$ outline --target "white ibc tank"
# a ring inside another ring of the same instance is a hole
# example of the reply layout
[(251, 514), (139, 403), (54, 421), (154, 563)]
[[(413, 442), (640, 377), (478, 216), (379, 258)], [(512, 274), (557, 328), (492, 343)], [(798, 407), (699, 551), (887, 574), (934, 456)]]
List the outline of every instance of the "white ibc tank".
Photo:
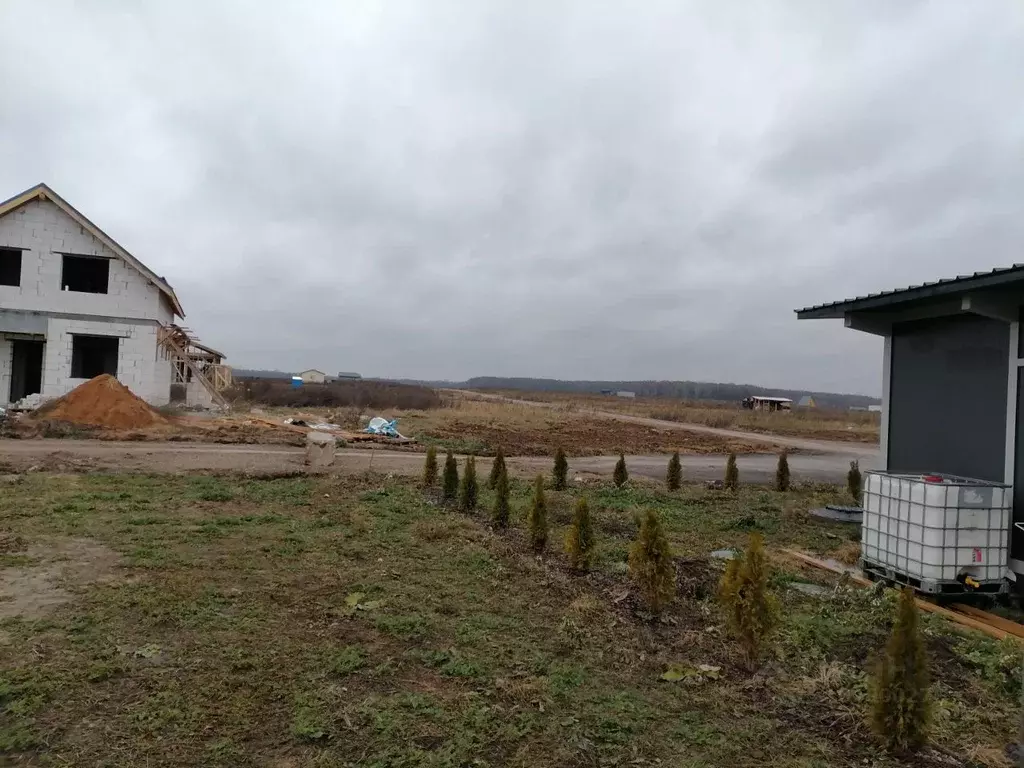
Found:
[(1006, 570), (1012, 495), (1010, 487), (1001, 484), (947, 475), (907, 475), (867, 472), (863, 495), (862, 555), (865, 567), (877, 566), (923, 582), (952, 582), (965, 573), (980, 582), (1002, 581)]

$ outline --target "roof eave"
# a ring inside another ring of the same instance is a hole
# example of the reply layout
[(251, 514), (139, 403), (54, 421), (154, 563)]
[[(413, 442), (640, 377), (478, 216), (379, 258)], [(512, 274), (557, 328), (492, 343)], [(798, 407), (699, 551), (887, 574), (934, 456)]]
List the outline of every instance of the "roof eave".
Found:
[(794, 310), (798, 319), (841, 319), (845, 317), (845, 312), (830, 306), (819, 309), (802, 309)]
[(972, 292), (1024, 283), (1024, 269), (1019, 265), (987, 273), (945, 280), (900, 290), (894, 290), (852, 299), (795, 310), (798, 319), (830, 319), (843, 318), (848, 313), (892, 308), (930, 299), (963, 295)]

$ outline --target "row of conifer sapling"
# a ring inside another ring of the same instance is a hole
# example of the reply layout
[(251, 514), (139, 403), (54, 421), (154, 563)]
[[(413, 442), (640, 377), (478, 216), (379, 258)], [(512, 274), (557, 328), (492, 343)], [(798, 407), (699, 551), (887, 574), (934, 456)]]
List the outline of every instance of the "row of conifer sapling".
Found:
[[(929, 718), (927, 662), (913, 592), (908, 588), (901, 593), (892, 632), (872, 677), (870, 721), (884, 746), (896, 753), (913, 752), (925, 743)], [(768, 588), (769, 572), (763, 537), (752, 533), (746, 550), (729, 560), (719, 585), (718, 598), (729, 634), (736, 640), (746, 666), (752, 671), (758, 668), (770, 645), (779, 617), (778, 601)], [(628, 571), (638, 594), (652, 616), (659, 616), (676, 596), (676, 571), (670, 546), (657, 512), (648, 510), (641, 516), (638, 534), (628, 553)], [(597, 541), (586, 497), (579, 497), (563, 544), (570, 567), (579, 573), (591, 569)], [(460, 480), (456, 459), (450, 451), (446, 454), (441, 482), (442, 499), (468, 513), (476, 510), (479, 490), (474, 456), (469, 456)], [(526, 519), (530, 548), (538, 554), (548, 547), (549, 532), (543, 476), (538, 474)], [(496, 493), (490, 515), (495, 528), (504, 529), (510, 525), (509, 478), (503, 454), (499, 448), (486, 483)], [(554, 459), (553, 486), (557, 491), (567, 488), (567, 459), (560, 448)], [(426, 487), (434, 487), (438, 479), (437, 449), (429, 447), (424, 466), (423, 480)], [(666, 481), (670, 489), (678, 488), (680, 469), (678, 452), (670, 460)], [(776, 483), (777, 490), (788, 490), (788, 465), (784, 452), (780, 457)], [(856, 500), (860, 495), (860, 473), (855, 461), (848, 476), (848, 490)], [(629, 476), (621, 454), (613, 477), (616, 487), (624, 484)], [(728, 461), (735, 480), (735, 455)]]
[[(772, 485), (774, 490), (782, 492), (789, 491), (792, 484), (787, 451), (783, 450), (779, 455), (775, 474)], [(862, 480), (858, 461), (851, 461), (849, 470), (846, 477), (848, 493), (855, 503), (860, 503), (861, 496)], [(679, 453), (675, 452), (670, 458), (666, 473), (666, 487), (671, 491), (678, 490), (682, 483), (682, 469)], [(731, 452), (727, 458), (722, 485), (723, 489), (735, 491), (739, 486), (739, 473), (736, 454)], [(616, 468), (617, 473), (620, 465), (625, 474), (625, 458), (621, 455)], [(617, 486), (622, 484), (615, 479)]]
[[(475, 458), (471, 456), (467, 459), (467, 468), (460, 488), (457, 464), (450, 450), (446, 456), (442, 486), (444, 498), (448, 502), (458, 499), (460, 506), (470, 503), (469, 509), (475, 508), (477, 495)], [(564, 490), (567, 486), (568, 464), (564, 451), (560, 446), (555, 453), (552, 476), (554, 490)], [(782, 451), (779, 455), (773, 485), (774, 490), (782, 492), (790, 491), (791, 478), (787, 451)], [(682, 483), (682, 467), (679, 452), (675, 451), (670, 458), (666, 472), (666, 487), (671, 491), (680, 490)], [(736, 454), (730, 453), (727, 459), (722, 485), (724, 489), (736, 491), (739, 486), (739, 473)], [(855, 503), (860, 503), (862, 480), (858, 461), (852, 461), (847, 476), (847, 490)], [(424, 484), (432, 487), (436, 482), (438, 469), (436, 447), (429, 446), (424, 467)], [(613, 482), (616, 487), (623, 487), (630, 478), (624, 455), (620, 454), (613, 471)], [(498, 475), (506, 470), (503, 453), (499, 447), (488, 480), (488, 487), (495, 491)], [(500, 518), (504, 520), (508, 512), (503, 508)]]

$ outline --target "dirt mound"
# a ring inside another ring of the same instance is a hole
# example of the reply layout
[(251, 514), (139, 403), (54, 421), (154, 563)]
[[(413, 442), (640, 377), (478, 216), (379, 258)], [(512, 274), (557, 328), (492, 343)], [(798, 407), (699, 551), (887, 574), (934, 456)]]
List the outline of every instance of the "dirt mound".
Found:
[(168, 424), (167, 420), (143, 400), (138, 397), (111, 375), (103, 374), (87, 381), (62, 397), (45, 405), (33, 414), (34, 418), (85, 425), (124, 429), (141, 428)]

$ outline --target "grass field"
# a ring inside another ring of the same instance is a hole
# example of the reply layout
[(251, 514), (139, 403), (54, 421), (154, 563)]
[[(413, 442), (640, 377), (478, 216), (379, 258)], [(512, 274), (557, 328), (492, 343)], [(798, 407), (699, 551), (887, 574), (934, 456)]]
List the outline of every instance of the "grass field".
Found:
[[(760, 673), (747, 673), (724, 634), (713, 597), (721, 565), (707, 554), (717, 547), (743, 545), (750, 530), (764, 531), (770, 547), (797, 546), (821, 553), (849, 550), (857, 530), (807, 517), (807, 507), (839, 497), (833, 487), (805, 487), (783, 494), (748, 486), (735, 495), (691, 486), (672, 494), (648, 485), (588, 486), (600, 541), (598, 568), (586, 577), (569, 573), (559, 547), (574, 494), (550, 492), (553, 546), (543, 558), (527, 554), (520, 525), (529, 489), (514, 484), (515, 528), (502, 536), (491, 531), (483, 513), (464, 515), (440, 506), (411, 481), (374, 476), (351, 478), (34, 474), (4, 487), (0, 510), (0, 757), (12, 765), (181, 766), (553, 766), (895, 766), (1003, 765), (1001, 751), (1014, 732), (1020, 649), (958, 631), (931, 615), (923, 618), (933, 670), (937, 749), (902, 763), (878, 754), (865, 723), (865, 670), (886, 636), (891, 600), (882, 594), (840, 586), (779, 561), (770, 582), (782, 601), (782, 624), (773, 653)], [(677, 555), (679, 597), (660, 621), (651, 621), (631, 595), (623, 561), (641, 508), (659, 510)], [(819, 580), (829, 591), (810, 597), (790, 586), (798, 580)], [(692, 672), (683, 683), (659, 679), (672, 663)]]
[[(880, 413), (818, 408), (771, 413), (743, 409), (738, 403), (672, 400), (668, 398), (642, 398), (630, 399), (613, 396), (566, 393), (507, 390), (499, 393), (509, 398), (556, 404), (568, 411), (605, 410), (658, 419), (789, 436), (863, 442), (877, 442), (879, 438)], [(489, 390), (486, 394), (497, 394)]]

